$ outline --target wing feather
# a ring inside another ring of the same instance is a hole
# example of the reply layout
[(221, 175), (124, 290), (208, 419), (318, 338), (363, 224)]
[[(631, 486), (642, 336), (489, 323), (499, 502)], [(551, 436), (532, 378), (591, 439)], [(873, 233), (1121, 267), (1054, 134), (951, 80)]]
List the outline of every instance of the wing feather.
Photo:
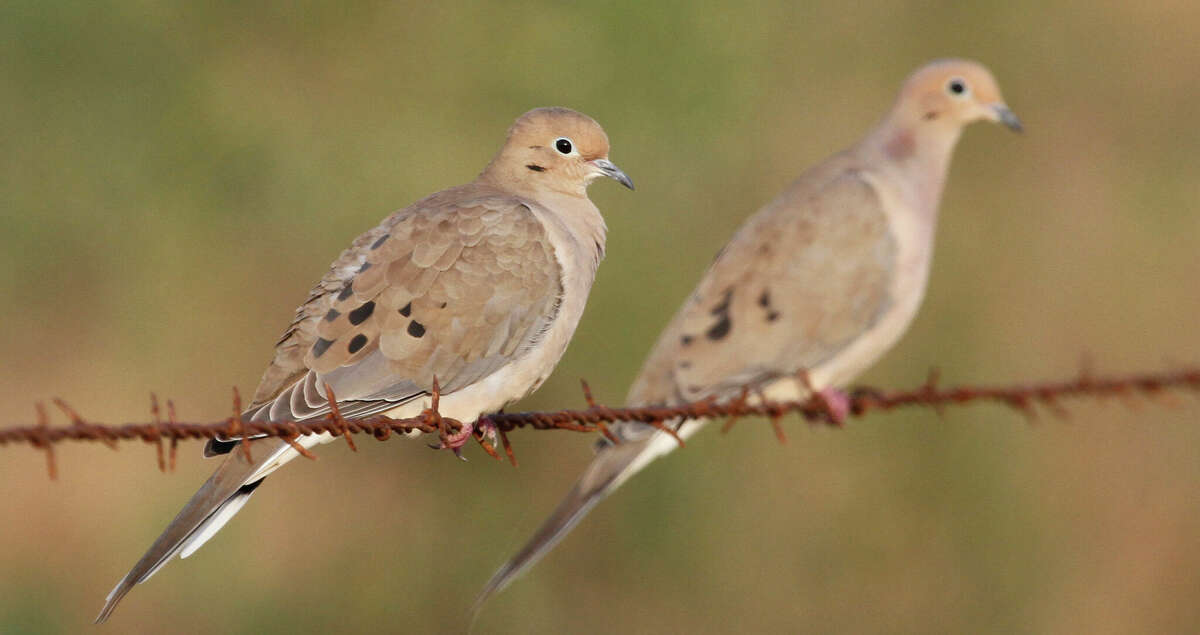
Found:
[(385, 411), (430, 393), (435, 375), (445, 394), (479, 381), (531, 347), (553, 318), (562, 294), (561, 272), (544, 227), (525, 202), (511, 196), (485, 191), (474, 197), (435, 197), (394, 214), (376, 228), (358, 237), (314, 288), (277, 345), (275, 358), (265, 373), (246, 415), (261, 419), (302, 419), (323, 416), (329, 411), (325, 395), (326, 385), (332, 388), (345, 415), (361, 416)]

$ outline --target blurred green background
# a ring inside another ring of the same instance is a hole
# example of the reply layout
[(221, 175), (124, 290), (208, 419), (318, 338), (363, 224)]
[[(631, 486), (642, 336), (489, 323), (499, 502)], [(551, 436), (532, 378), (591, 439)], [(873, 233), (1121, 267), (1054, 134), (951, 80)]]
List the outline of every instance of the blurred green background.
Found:
[[(107, 421), (146, 420), (149, 391), (172, 397), (188, 420), (225, 416), (232, 384), (251, 391), (294, 307), (342, 248), (392, 210), (478, 174), (513, 118), (533, 106), (564, 105), (587, 112), (607, 127), (614, 160), (638, 182), (634, 194), (606, 181), (591, 189), (610, 226), (609, 250), (576, 337), (558, 371), (521, 409), (578, 406), (580, 376), (607, 402), (619, 402), (653, 340), (733, 228), (807, 166), (852, 142), (883, 113), (907, 72), (935, 56), (970, 56), (990, 65), (1028, 130), (1022, 138), (983, 124), (965, 134), (949, 178), (928, 298), (908, 337), (862, 381), (887, 388), (915, 386), (935, 364), (949, 383), (995, 383), (1069, 376), (1087, 353), (1101, 372), (1151, 370), (1200, 361), (1200, 3), (1053, 2), (495, 3), (452, 8), (449, 3), (94, 3), (9, 0), (0, 7), (0, 389), (7, 425), (31, 421), (34, 401), (62, 395), (88, 416)], [(709, 430), (604, 503), (538, 567), (488, 604), (477, 633), (849, 632), (1097, 633), (1194, 632), (1200, 624), (1200, 405), (1186, 395), (1169, 404), (1106, 402), (1071, 405), (1072, 420), (1031, 425), (1010, 410), (986, 407), (873, 415), (838, 432), (789, 424), (791, 443), (780, 447), (765, 425), (743, 424), (726, 437)], [(406, 441), (327, 446), (316, 464), (300, 460), (269, 482), (240, 516), (194, 558), (173, 564), (132, 592), (103, 632), (455, 632), (477, 588), (552, 508), (590, 456), (590, 438), (570, 433), (517, 433), (518, 470), (471, 449), (469, 464)], [(159, 475), (151, 447), (62, 446), (58, 482), (46, 479), (43, 455), (24, 447), (0, 450), (0, 633), (81, 632), (108, 591), (214, 467), (188, 443), (174, 475)]]

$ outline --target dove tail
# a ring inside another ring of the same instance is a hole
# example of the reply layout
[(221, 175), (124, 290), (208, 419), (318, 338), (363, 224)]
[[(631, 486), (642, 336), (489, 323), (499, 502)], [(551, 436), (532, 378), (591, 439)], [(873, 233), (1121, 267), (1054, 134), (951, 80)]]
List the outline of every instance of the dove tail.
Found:
[[(95, 623), (101, 623), (108, 619), (118, 603), (134, 586), (147, 580), (175, 556), (188, 557), (218, 532), (246, 503), (268, 474), (299, 454), (284, 441), (257, 441), (249, 446), (250, 460), (240, 451), (230, 453), (223, 463), (193, 496), (125, 577), (121, 579), (108, 595)], [(306, 437), (300, 444), (311, 445), (323, 439)]]
[(106, 598), (105, 604), (94, 622), (99, 623), (106, 621), (122, 598), (137, 584), (145, 582), (177, 554), (186, 558), (217, 532), (244, 504), (265, 479), (260, 479), (238, 488), (215, 507), (210, 504), (214, 496), (212, 480), (199, 490), (125, 577), (115, 586)]
[(627, 441), (618, 445), (609, 445), (602, 448), (578, 481), (550, 516), (516, 555), (497, 570), (478, 595), (471, 608), (472, 620), (491, 595), (502, 590), (518, 576), (533, 565), (554, 547), (600, 501), (657, 456), (677, 447), (676, 441), (670, 436), (659, 434), (642, 441)]

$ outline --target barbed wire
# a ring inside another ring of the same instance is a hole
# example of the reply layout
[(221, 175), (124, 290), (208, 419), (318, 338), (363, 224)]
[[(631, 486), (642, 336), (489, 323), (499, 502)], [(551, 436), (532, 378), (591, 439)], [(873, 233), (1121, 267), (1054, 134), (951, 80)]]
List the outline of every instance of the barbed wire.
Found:
[[(727, 419), (722, 431), (727, 432), (742, 417), (760, 416), (768, 419), (781, 443), (787, 441), (781, 423), (783, 416), (796, 413), (805, 421), (841, 426), (842, 418), (825, 398), (773, 401), (750, 389), (744, 389), (737, 398), (723, 402), (711, 399), (667, 407), (610, 407), (597, 403), (586, 381), (581, 382), (586, 409), (491, 414), (475, 426), (439, 414), (440, 393), (435, 379), (430, 407), (414, 418), (395, 419), (380, 414), (362, 418), (344, 417), (339, 413), (333, 393), (327, 389), (326, 395), (334, 409), (326, 417), (305, 421), (246, 421), (241, 418), (242, 399), (233, 389), (233, 415), (219, 422), (191, 423), (178, 421), (173, 401), (166, 401), (165, 415), (156, 396), (151, 394), (151, 421), (146, 423), (107, 424), (89, 421), (61, 399), (52, 400), (71, 424), (53, 427), (44, 403), (36, 403), (36, 424), (0, 428), (0, 446), (29, 445), (45, 451), (49, 478), (58, 476), (53, 446), (70, 441), (100, 442), (114, 449), (120, 441), (140, 441), (156, 445), (159, 470), (166, 472), (175, 468), (177, 446), (180, 440), (253, 437), (239, 446), (249, 458), (249, 444), (266, 437), (283, 438), (305, 457), (317, 458), (295, 441), (300, 435), (329, 434), (341, 437), (356, 451), (352, 435), (369, 434), (382, 442), (395, 433), (438, 433), (444, 447), (453, 446), (452, 439), (471, 437), (493, 458), (502, 458), (494, 443), (497, 438), (509, 462), (517, 464), (507, 433), (520, 428), (601, 433), (615, 443), (620, 441), (608, 429), (609, 422), (636, 421), (652, 425), (675, 437), (681, 447), (685, 442), (674, 432), (678, 422), (703, 419)], [(1069, 415), (1060, 402), (1065, 398), (1159, 396), (1171, 390), (1188, 390), (1200, 394), (1200, 368), (1192, 367), (1162, 372), (1095, 377), (1086, 366), (1072, 379), (1013, 385), (939, 387), (939, 372), (932, 370), (924, 383), (914, 389), (888, 392), (871, 388), (856, 388), (849, 393), (849, 416), (860, 417), (871, 411), (889, 411), (900, 407), (927, 406), (941, 414), (945, 406), (992, 402), (1014, 408), (1030, 419), (1036, 418), (1039, 405), (1061, 419)], [(808, 390), (807, 376), (802, 373), (795, 380)]]

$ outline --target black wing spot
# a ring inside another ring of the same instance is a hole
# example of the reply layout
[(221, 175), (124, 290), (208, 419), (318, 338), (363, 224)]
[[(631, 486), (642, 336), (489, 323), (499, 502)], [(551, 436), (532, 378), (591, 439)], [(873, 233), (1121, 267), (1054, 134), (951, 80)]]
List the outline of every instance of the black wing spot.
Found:
[(358, 270), (359, 273), (366, 271), (372, 267), (372, 263), (368, 262), (364, 262), (360, 267)]
[(370, 247), (371, 250), (377, 249), (381, 246), (390, 238), (390, 234), (385, 234), (378, 238)]
[(731, 319), (729, 315), (729, 310), (732, 298), (733, 288), (725, 289), (721, 302), (711, 310), (711, 314), (718, 318), (717, 323), (712, 326), (705, 334), (710, 340), (719, 340), (727, 336), (731, 328)]
[(682, 336), (680, 341), (683, 346), (689, 346), (693, 340), (693, 336), (687, 335)]
[(776, 321), (780, 316), (780, 312), (773, 309), (772, 310), (769, 292), (768, 290), (764, 290), (758, 299), (758, 304), (766, 311), (765, 318), (768, 323)]
[(728, 335), (731, 329), (731, 320), (727, 314), (723, 314), (718, 322), (706, 332), (706, 336), (710, 339), (715, 341), (723, 338)]
[(422, 338), (426, 331), (423, 325), (415, 320), (412, 320), (407, 327), (407, 333), (415, 338)]
[(687, 369), (691, 368), (692, 364), (690, 361), (683, 360), (678, 363), (679, 368), (683, 369)]
[(333, 341), (322, 338), (318, 338), (312, 348), (313, 357), (320, 357), (332, 345)]
[(403, 307), (398, 310), (398, 313), (404, 317), (409, 317), (411, 313), (411, 301)]
[(334, 309), (330, 309), (324, 316), (324, 320), (330, 322), (335, 321), (341, 314), (340, 312)]
[(355, 309), (349, 313), (349, 320), (352, 325), (359, 325), (372, 315), (375, 305), (375, 301), (370, 301)]
[(349, 353), (353, 354), (358, 352), (360, 350), (367, 344), (368, 340), (367, 336), (363, 334), (358, 334), (349, 342), (348, 349)]
[(349, 298), (353, 293), (352, 285), (352, 281), (346, 283), (343, 288), (337, 296), (337, 300), (345, 300)]
[(442, 309), (446, 308), (446, 307), (448, 303), (446, 302), (442, 302), (439, 308)]

